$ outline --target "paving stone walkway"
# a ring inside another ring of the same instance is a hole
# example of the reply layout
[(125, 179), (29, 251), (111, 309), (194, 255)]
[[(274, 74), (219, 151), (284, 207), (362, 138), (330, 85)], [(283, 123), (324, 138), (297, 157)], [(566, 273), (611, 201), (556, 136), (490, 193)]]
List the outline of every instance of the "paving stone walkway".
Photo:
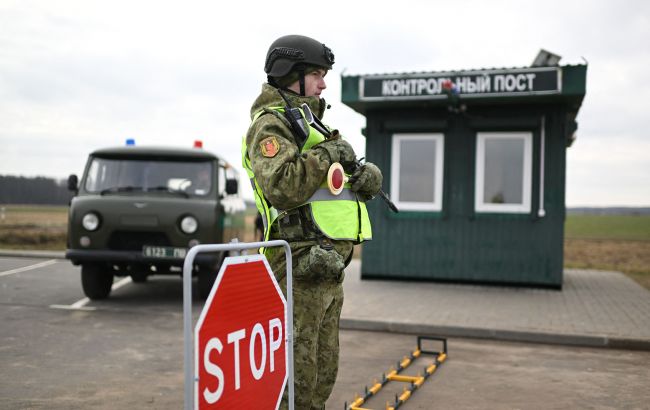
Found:
[(563, 290), (482, 285), (383, 280), (360, 280), (360, 260), (353, 260), (346, 271), (344, 304), (341, 324), (344, 328), (467, 337), (476, 337), (509, 340), (650, 350), (650, 292), (619, 272), (580, 270), (565, 270)]

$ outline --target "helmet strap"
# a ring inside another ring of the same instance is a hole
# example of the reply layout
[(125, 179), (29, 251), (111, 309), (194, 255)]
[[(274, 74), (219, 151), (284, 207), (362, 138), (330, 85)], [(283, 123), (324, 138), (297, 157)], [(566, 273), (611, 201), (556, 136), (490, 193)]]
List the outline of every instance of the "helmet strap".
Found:
[(298, 69), (299, 76), (300, 94), (301, 96), (305, 96), (305, 72), (304, 67), (302, 67)]

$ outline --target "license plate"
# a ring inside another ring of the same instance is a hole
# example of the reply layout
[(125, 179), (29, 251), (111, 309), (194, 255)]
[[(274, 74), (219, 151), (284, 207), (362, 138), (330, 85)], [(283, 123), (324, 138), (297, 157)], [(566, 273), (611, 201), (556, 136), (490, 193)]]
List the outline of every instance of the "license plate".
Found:
[(145, 257), (160, 258), (185, 258), (187, 253), (187, 249), (183, 248), (170, 247), (150, 246), (143, 246), (143, 254)]

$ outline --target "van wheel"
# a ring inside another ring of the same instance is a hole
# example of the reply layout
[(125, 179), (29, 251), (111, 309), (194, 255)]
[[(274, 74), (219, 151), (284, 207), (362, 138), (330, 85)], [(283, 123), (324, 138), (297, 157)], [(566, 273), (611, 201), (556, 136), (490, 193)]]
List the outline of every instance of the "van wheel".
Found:
[(113, 282), (113, 275), (103, 264), (84, 264), (81, 268), (81, 279), (83, 291), (88, 298), (93, 300), (104, 299), (109, 296)]

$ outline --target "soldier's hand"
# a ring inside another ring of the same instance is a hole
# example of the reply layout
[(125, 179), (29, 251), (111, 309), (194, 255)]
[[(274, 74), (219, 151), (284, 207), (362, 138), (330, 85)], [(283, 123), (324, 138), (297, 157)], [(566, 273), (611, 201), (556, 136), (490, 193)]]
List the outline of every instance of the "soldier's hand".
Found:
[(331, 163), (337, 162), (341, 163), (344, 167), (348, 164), (353, 163), (356, 159), (356, 155), (350, 144), (346, 141), (340, 138), (334, 140), (330, 139), (318, 144), (313, 148), (322, 148), (328, 153)]
[(381, 188), (383, 179), (383, 175), (378, 167), (372, 163), (367, 162), (357, 169), (350, 178), (349, 181), (352, 185), (351, 190), (368, 197), (372, 197), (376, 195)]

